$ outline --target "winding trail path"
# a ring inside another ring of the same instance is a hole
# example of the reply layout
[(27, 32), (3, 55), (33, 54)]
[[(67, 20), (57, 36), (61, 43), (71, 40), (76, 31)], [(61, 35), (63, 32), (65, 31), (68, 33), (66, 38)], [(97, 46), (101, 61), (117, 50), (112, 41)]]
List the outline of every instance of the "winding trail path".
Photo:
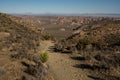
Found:
[(80, 64), (80, 61), (78, 60), (74, 60), (70, 58), (74, 56), (78, 57), (77, 56), (79, 55), (75, 54), (77, 55), (66, 54), (58, 53), (52, 51), (52, 49), (54, 45), (54, 43), (50, 41), (42, 41), (41, 44), (41, 51), (46, 51), (48, 53), (49, 59), (47, 63), (48, 66), (51, 73), (53, 73), (54, 79), (49, 79), (52, 80), (92, 80), (86, 76), (88, 75), (86, 71), (79, 68), (73, 67), (77, 64)]

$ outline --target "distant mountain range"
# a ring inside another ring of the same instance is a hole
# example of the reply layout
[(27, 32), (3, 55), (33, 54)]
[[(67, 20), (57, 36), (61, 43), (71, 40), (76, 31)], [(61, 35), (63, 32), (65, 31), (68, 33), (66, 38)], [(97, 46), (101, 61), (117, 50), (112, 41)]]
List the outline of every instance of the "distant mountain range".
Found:
[(90, 16), (95, 17), (119, 17), (120, 19), (120, 14), (111, 14), (107, 13), (109, 14), (103, 13), (95, 13), (97, 14), (93, 13), (94, 14), (90, 13), (92, 14), (87, 13), (83, 14), (61, 14), (47, 13), (38, 14), (30, 13), (21, 13), (23, 14), (15, 13), (16, 14), (13, 13), (12, 15), (24, 15), (37, 16), (79, 16), (92, 17)]

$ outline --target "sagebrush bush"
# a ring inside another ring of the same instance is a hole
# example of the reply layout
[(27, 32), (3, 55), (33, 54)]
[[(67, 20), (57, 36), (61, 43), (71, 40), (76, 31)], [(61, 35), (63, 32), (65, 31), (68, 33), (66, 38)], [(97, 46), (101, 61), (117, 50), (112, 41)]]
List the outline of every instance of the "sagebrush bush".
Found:
[(84, 37), (82, 40), (82, 44), (85, 45), (91, 44), (90, 43), (90, 41), (88, 37)]
[(44, 34), (46, 35), (42, 35), (42, 39), (45, 40), (52, 40), (53, 38), (53, 36), (49, 34)]
[(76, 46), (77, 49), (80, 50), (82, 49), (82, 45), (79, 41)]
[(43, 63), (45, 63), (48, 59), (48, 54), (46, 52), (42, 52), (41, 54), (40, 52), (40, 58)]
[(89, 39), (86, 37), (85, 37), (79, 41), (76, 46), (77, 49), (80, 50), (84, 48), (85, 48), (85, 46), (90, 44), (91, 43)]

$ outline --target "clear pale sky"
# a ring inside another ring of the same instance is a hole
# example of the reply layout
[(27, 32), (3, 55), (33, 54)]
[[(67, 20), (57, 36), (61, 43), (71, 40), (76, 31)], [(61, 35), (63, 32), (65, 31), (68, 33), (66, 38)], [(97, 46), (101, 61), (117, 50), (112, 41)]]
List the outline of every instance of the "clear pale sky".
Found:
[(120, 14), (120, 0), (0, 0), (0, 12), (9, 13), (36, 13), (34, 14), (43, 13), (70, 13), (68, 14), (73, 13), (115, 13)]

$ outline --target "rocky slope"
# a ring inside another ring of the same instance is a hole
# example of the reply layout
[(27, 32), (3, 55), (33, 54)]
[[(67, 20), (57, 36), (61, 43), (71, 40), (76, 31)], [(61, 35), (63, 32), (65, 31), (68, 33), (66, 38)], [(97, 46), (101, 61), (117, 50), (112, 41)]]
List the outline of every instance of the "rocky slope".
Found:
[(43, 80), (44, 77), (46, 73), (46, 70), (41, 62), (41, 61), (38, 54), (38, 49), (40, 41), (40, 30), (32, 26), (24, 24), (24, 23), (19, 22), (20, 20), (19, 18), (12, 16), (6, 14), (0, 13), (0, 80)]

